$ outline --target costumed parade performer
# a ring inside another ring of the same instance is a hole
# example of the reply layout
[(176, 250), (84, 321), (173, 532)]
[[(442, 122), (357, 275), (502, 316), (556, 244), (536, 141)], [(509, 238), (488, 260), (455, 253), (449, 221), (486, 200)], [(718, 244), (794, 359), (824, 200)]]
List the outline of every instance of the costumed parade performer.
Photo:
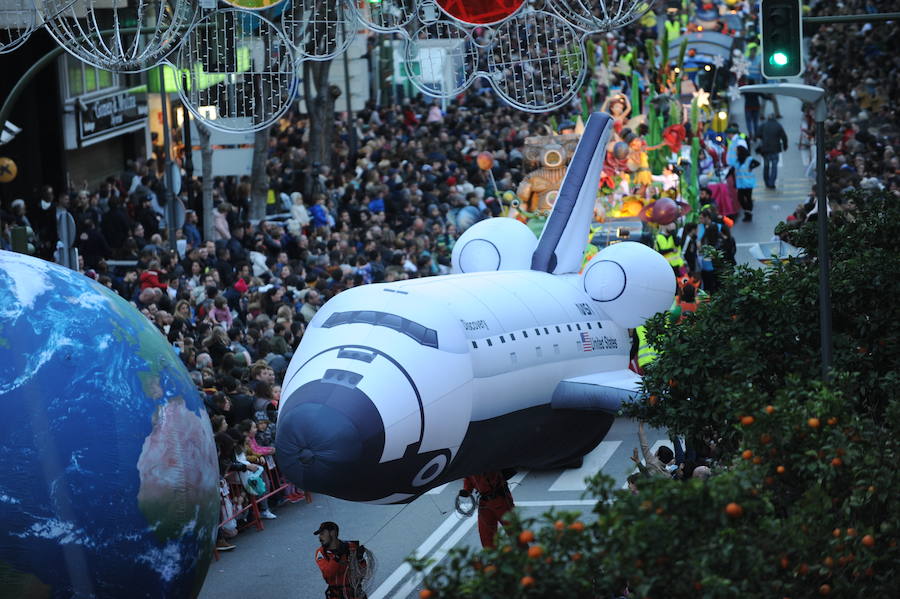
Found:
[(315, 554), (316, 564), (320, 569), (327, 586), (325, 593), (325, 599), (366, 599), (367, 595), (363, 589), (363, 582), (367, 577), (368, 563), (366, 557), (367, 549), (356, 541), (343, 541), (339, 539), (339, 527), (335, 522), (326, 521), (321, 524), (314, 534), (319, 536), (321, 547), (317, 548)]
[(481, 543), (484, 548), (491, 548), (495, 546), (494, 540), (498, 530), (498, 524), (507, 525), (503, 519), (504, 515), (514, 507), (514, 502), (503, 472), (496, 471), (477, 475), (471, 475), (464, 478), (463, 489), (459, 491), (459, 497), (470, 497), (473, 490), (477, 492), (478, 514), (478, 527)]

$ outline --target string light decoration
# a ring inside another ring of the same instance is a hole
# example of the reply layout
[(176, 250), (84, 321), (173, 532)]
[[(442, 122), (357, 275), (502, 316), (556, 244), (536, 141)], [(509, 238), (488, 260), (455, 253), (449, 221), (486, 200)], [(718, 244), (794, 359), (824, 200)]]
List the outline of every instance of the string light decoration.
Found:
[(453, 97), (471, 85), (477, 74), (479, 53), (467, 30), (453, 22), (440, 20), (419, 28), (407, 43), (405, 51), (407, 75), (412, 83), (425, 94), (437, 97)]
[(282, 28), (296, 51), (299, 59), (318, 60), (329, 60), (344, 52), (352, 42), (358, 27), (358, 18), (352, 0), (291, 0), (290, 5), (286, 7), (282, 15)]
[(548, 4), (555, 13), (572, 25), (586, 32), (607, 32), (624, 27), (638, 20), (651, 9), (653, 2), (641, 0), (547, 0)]
[[(89, 65), (116, 72), (139, 72), (155, 67), (179, 45), (198, 18), (198, 0), (36, 0), (47, 30), (53, 38), (71, 54)], [(124, 30), (140, 26), (143, 30), (141, 35)]]
[[(553, 110), (571, 100), (586, 77), (587, 61), (583, 42), (589, 34), (623, 27), (642, 17), (653, 3), (633, 0), (226, 0), (220, 3), (209, 0), (0, 0), (0, 54), (19, 47), (42, 22), (54, 39), (76, 58), (90, 65), (115, 72), (134, 73), (171, 61), (186, 74), (187, 84), (176, 76), (185, 105), (199, 118), (222, 131), (258, 130), (271, 124), (287, 109), (294, 95), (302, 60), (331, 60), (347, 50), (362, 26), (402, 41), (403, 73), (414, 86), (431, 97), (452, 98), (481, 78), (506, 102), (524, 111), (537, 112)], [(277, 15), (277, 26), (264, 15)]]
[(232, 9), (224, 9), (207, 14), (188, 35), (176, 54), (175, 65), (179, 73), (187, 73), (186, 82), (180, 76), (176, 77), (182, 102), (191, 112), (211, 127), (225, 132), (254, 131), (264, 129), (276, 121), (289, 107), (297, 88), (292, 46), (284, 34), (272, 23), (258, 13)]
[(357, 13), (361, 22), (370, 29), (377, 32), (392, 33), (407, 26), (416, 14), (417, 8), (423, 2), (415, 0), (382, 0), (378, 2), (361, 2), (358, 7)]
[(522, 12), (498, 27), (488, 52), (488, 67), (491, 82), (495, 90), (514, 106), (526, 111), (545, 111), (561, 106), (573, 98), (586, 75), (586, 60), (581, 38), (572, 26), (556, 15), (542, 11)]
[(37, 25), (37, 11), (32, 0), (5, 0), (0, 6), (0, 54), (10, 52), (16, 49), (26, 41)]

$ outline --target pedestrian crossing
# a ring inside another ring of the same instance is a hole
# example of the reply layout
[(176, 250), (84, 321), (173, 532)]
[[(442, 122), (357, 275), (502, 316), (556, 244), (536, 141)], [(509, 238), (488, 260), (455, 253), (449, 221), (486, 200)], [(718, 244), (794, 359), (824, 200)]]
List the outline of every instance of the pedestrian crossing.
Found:
[[(625, 479), (632, 472), (637, 470), (630, 458), (634, 448), (639, 446), (637, 438), (628, 441), (618, 440), (603, 440), (597, 447), (584, 457), (581, 467), (561, 470), (538, 472), (522, 470), (509, 480), (510, 487), (515, 498), (524, 493), (530, 495), (535, 492), (568, 493), (583, 493), (587, 488), (586, 479), (602, 471), (616, 479), (623, 487), (627, 486)], [(455, 493), (462, 488), (462, 480), (443, 484), (426, 492), (427, 495), (441, 495), (449, 488)], [(658, 439), (651, 446), (651, 453), (655, 453), (663, 445), (673, 448), (670, 439)], [(547, 481), (552, 481), (547, 487)]]

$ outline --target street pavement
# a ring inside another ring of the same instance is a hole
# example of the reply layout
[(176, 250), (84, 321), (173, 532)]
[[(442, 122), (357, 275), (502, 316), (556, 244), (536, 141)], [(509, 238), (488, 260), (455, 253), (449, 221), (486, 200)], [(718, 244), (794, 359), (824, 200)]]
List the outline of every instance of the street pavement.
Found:
[[(220, 559), (212, 564), (200, 598), (205, 599), (249, 599), (264, 598), (319, 599), (324, 596), (325, 585), (313, 558), (319, 539), (312, 534), (322, 521), (329, 520), (339, 523), (342, 539), (362, 541), (376, 555), (376, 571), (369, 595), (370, 599), (416, 598), (421, 585), (404, 561), (412, 552), (439, 561), (454, 547), (466, 546), (479, 547), (476, 516), (464, 518), (454, 510), (456, 493), (461, 487), (460, 480), (432, 490), (408, 505), (390, 506), (356, 504), (316, 494), (311, 503), (289, 504), (274, 510), (279, 519), (264, 521), (265, 531), (245, 530), (233, 542), (238, 549), (220, 555)], [(579, 469), (519, 472), (509, 482), (519, 512), (525, 516), (537, 516), (551, 508), (585, 512), (587, 520), (595, 501), (584, 497), (585, 478), (601, 470), (622, 486), (634, 467), (629, 455), (638, 446), (637, 425), (633, 420), (619, 419), (604, 440), (587, 456)], [(654, 452), (661, 444), (672, 445), (661, 430), (647, 429), (648, 438)]]
[[(738, 246), (736, 258), (739, 264), (748, 264), (755, 267), (762, 266), (749, 255), (749, 248), (756, 243), (771, 241), (774, 233), (775, 226), (789, 216), (798, 204), (805, 202), (815, 181), (806, 176), (809, 157), (804, 158), (798, 148), (802, 119), (802, 103), (794, 98), (780, 97), (779, 101), (782, 117), (779, 121), (786, 132), (790, 146), (788, 151), (782, 154), (782, 166), (779, 168), (775, 191), (766, 189), (763, 179), (763, 168), (762, 163), (755, 171), (757, 184), (753, 194), (755, 204), (752, 223), (744, 223), (739, 217), (733, 228), (733, 234)], [(743, 118), (743, 99), (731, 104), (732, 119), (738, 123), (742, 131), (746, 131), (746, 124)], [(771, 106), (768, 102), (764, 109), (769, 110)], [(762, 162), (761, 155), (753, 155)]]
[[(455, 513), (454, 502), (460, 483), (453, 483), (434, 489), (406, 506), (384, 506), (356, 504), (316, 494), (311, 502), (275, 508), (278, 520), (265, 521), (265, 531), (245, 530), (234, 541), (238, 549), (221, 555), (212, 565), (200, 597), (204, 599), (257, 598), (311, 599), (323, 597), (325, 585), (313, 558), (319, 540), (313, 534), (321, 521), (330, 520), (340, 524), (342, 538), (362, 541), (376, 556), (376, 569), (369, 599), (404, 599), (417, 596), (420, 584), (404, 561), (412, 552), (439, 562), (452, 547), (479, 546), (476, 516), (465, 518)], [(536, 516), (551, 508), (590, 512), (593, 500), (583, 497), (585, 477), (602, 470), (622, 487), (633, 466), (630, 460), (632, 449), (638, 446), (635, 422), (622, 418), (616, 422), (604, 441), (586, 457), (582, 469), (520, 472), (510, 482), (515, 501), (522, 515)], [(784, 154), (775, 191), (766, 189), (762, 179), (762, 165), (757, 170), (754, 218), (752, 223), (736, 222), (733, 230), (738, 246), (737, 262), (757, 266), (747, 250), (755, 243), (770, 241), (776, 224), (786, 218), (800, 202), (804, 201), (812, 185), (797, 146), (800, 133), (801, 102), (781, 97), (782, 125), (787, 133), (791, 148)], [(648, 437), (655, 448), (668, 441), (664, 432), (649, 429)], [(744, 128), (742, 99), (731, 106), (737, 121)]]

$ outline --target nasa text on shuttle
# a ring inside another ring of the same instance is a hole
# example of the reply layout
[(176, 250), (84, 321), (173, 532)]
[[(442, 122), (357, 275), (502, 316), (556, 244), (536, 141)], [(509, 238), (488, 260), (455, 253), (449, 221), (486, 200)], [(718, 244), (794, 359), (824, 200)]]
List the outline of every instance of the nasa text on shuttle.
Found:
[(607, 433), (622, 402), (638, 388), (639, 377), (627, 369), (631, 342), (627, 330), (670, 306), (676, 283), (667, 261), (649, 247), (633, 242), (615, 244), (599, 252), (579, 274), (612, 121), (605, 113), (591, 115), (540, 240), (515, 219), (494, 218), (477, 223), (462, 235), (453, 250), (453, 275), (355, 287), (332, 298), (313, 318), (285, 376), (278, 422), (277, 461), (287, 478), (302, 488), (353, 501), (380, 503), (406, 503), (429, 489), (465, 475), (511, 467), (550, 468), (573, 462), (592, 450)]

